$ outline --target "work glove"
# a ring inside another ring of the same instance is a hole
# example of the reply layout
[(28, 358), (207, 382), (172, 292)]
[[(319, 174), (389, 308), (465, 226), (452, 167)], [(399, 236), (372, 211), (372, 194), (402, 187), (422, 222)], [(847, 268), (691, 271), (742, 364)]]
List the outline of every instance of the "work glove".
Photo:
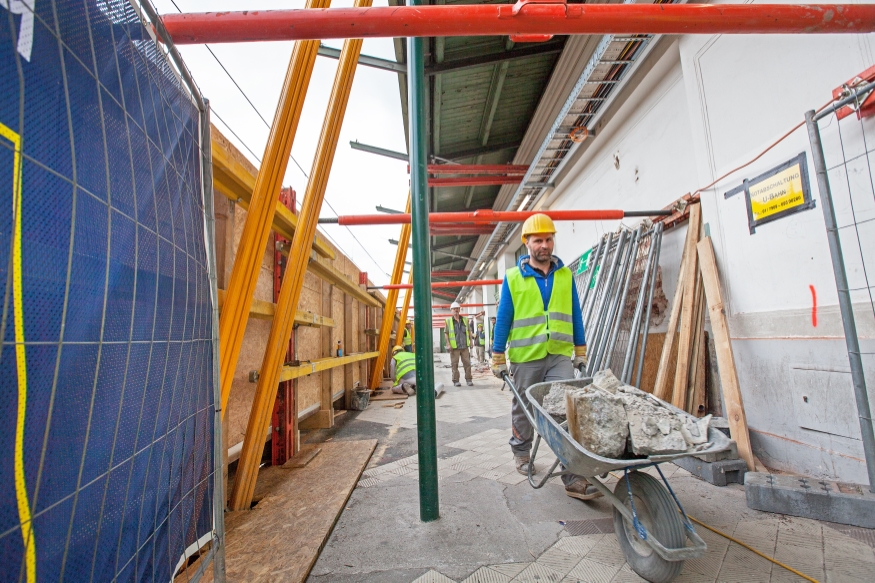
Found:
[(500, 379), (503, 379), (503, 375), (508, 372), (505, 353), (496, 353), (492, 354), (491, 369), (494, 375), (495, 376)]
[(573, 367), (576, 369), (585, 368), (587, 364), (587, 348), (584, 344), (584, 346), (575, 346), (574, 350), (575, 354), (573, 360)]

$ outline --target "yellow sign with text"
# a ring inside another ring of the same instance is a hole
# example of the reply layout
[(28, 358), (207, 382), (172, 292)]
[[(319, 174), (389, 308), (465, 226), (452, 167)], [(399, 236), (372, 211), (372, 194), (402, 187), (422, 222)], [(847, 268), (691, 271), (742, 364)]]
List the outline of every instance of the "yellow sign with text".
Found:
[(802, 170), (798, 163), (757, 183), (749, 183), (748, 188), (750, 204), (750, 209), (753, 221), (757, 222), (769, 217), (805, 204), (806, 200), (803, 189)]

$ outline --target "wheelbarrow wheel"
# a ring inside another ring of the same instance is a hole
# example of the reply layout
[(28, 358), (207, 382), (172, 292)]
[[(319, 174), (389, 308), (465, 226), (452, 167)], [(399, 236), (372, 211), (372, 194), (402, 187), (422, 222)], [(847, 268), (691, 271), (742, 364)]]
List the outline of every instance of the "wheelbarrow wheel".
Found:
[[(646, 529), (649, 536), (653, 536), (668, 549), (685, 547), (685, 537), (683, 523), (672, 498), (666, 489), (659, 481), (647, 474), (636, 472), (631, 472), (617, 483), (614, 493), (631, 513), (632, 507), (626, 482), (628, 478), (634, 500), (634, 507), (640, 523)], [(645, 541), (640, 538), (631, 520), (627, 519), (615, 508), (613, 511), (614, 527), (620, 546), (629, 565), (639, 576), (652, 583), (667, 583), (674, 580), (680, 573), (683, 567), (683, 561), (668, 561), (659, 556)]]

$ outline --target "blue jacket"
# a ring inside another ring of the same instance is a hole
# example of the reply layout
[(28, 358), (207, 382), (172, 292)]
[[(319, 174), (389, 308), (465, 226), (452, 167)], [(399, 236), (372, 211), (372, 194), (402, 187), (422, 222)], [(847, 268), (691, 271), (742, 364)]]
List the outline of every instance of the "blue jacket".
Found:
[[(514, 317), (514, 307), (506, 276), (503, 283), (494, 331), (493, 342), (493, 352), (505, 353), (508, 337)], [(559, 258), (554, 256), (550, 271), (546, 277), (531, 267), (528, 262), (529, 256), (525, 255), (520, 258), (518, 264), (521, 274), (525, 277), (535, 277), (541, 292), (544, 308), (546, 312), (552, 292), (555, 271), (565, 265)], [(580, 303), (578, 297), (576, 286), (572, 280), (571, 289), (572, 301), (573, 338), (575, 346), (582, 346), (586, 344)]]

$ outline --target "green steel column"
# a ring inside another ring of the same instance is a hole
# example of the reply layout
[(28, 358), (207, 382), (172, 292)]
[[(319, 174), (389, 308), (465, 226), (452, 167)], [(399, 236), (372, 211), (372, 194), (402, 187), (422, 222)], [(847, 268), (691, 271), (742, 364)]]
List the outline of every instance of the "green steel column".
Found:
[[(413, 292), (414, 304), (416, 308), (414, 322), (415, 338), (428, 340), (418, 342), (416, 349), (418, 450), (419, 472), (420, 516), (423, 523), (439, 519), (433, 353), (432, 336), (431, 283), (431, 272), (428, 216), (429, 206), (428, 198), (426, 148), (426, 81), (424, 73), (424, 38), (408, 38), (408, 100), (411, 200)], [(422, 4), (421, 0), (412, 0), (412, 5)]]

